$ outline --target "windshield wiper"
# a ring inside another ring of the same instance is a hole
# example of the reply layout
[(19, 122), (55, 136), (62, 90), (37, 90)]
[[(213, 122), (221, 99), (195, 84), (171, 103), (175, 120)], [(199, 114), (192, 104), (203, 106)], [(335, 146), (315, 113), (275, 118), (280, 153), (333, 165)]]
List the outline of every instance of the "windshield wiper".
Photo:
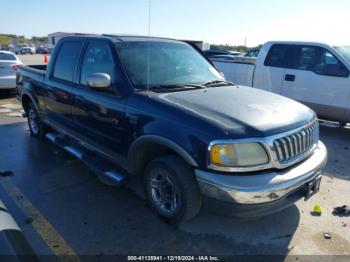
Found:
[[(191, 84), (171, 84), (167, 85), (159, 85), (151, 86), (147, 89), (152, 90), (170, 90), (187, 89), (189, 88), (194, 89), (199, 89), (197, 88), (203, 89), (207, 88), (207, 87), (203, 85)], [(147, 90), (146, 88), (145, 90)]]
[(206, 83), (203, 84), (203, 86), (208, 86), (221, 84), (228, 85), (235, 85), (234, 83), (224, 80), (213, 80), (211, 81), (210, 81)]

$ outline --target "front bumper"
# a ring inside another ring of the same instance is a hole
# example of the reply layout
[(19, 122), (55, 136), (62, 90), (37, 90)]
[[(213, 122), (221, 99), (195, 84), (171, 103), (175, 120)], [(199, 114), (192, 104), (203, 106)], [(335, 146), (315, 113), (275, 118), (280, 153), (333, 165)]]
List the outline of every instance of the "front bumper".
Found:
[(306, 159), (288, 168), (277, 170), (270, 170), (251, 173), (243, 173), (227, 174), (197, 170), (195, 172), (201, 191), (204, 196), (205, 202), (214, 203), (216, 207), (223, 206), (223, 212), (236, 216), (258, 216), (276, 212), (292, 204), (304, 196), (303, 191), (307, 183), (321, 176), (321, 172), (325, 166), (327, 161), (327, 150), (323, 143), (319, 142), (313, 154)]

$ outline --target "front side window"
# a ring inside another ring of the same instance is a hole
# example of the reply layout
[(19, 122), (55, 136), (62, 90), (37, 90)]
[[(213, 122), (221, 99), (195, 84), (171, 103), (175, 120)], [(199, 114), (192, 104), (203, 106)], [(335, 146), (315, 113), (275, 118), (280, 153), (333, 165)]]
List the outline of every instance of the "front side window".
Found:
[(291, 52), (291, 59), (288, 68), (294, 69), (311, 71), (315, 73), (320, 75), (342, 77), (346, 77), (350, 74), (348, 70), (337, 57), (334, 56), (331, 52), (324, 48), (315, 46), (295, 46)]
[(113, 58), (109, 47), (106, 43), (98, 41), (90, 42), (87, 48), (84, 58), (83, 62), (82, 67), (80, 82), (83, 85), (87, 85), (87, 80), (89, 76), (95, 73), (103, 73), (107, 74), (111, 77), (112, 83), (115, 78), (115, 68)]
[(192, 47), (184, 43), (178, 42), (139, 41), (133, 41), (131, 42), (122, 42), (116, 44), (121, 61), (127, 73), (135, 88), (140, 89), (147, 89), (147, 86), (171, 85), (194, 84), (203, 84), (215, 80), (223, 80), (223, 78), (217, 70), (200, 54)]
[(342, 77), (348, 77), (349, 75), (349, 70), (345, 67), (343, 63), (331, 53), (325, 49), (321, 49), (320, 53), (316, 62), (314, 72), (318, 74), (329, 76)]
[(61, 46), (58, 52), (54, 67), (53, 76), (54, 78), (67, 81), (73, 81), (74, 71), (75, 73), (75, 67), (79, 57), (82, 44), (81, 42), (64, 42)]
[(350, 64), (350, 46), (337, 46), (339, 47), (335, 47), (335, 48), (342, 56), (346, 61), (348, 64), (349, 66)]

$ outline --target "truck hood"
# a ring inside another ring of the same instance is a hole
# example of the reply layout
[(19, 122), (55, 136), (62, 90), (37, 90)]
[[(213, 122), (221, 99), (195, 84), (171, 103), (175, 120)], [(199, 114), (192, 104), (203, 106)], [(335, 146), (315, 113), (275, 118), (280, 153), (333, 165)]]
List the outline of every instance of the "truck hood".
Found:
[(241, 86), (223, 86), (196, 90), (165, 93), (156, 93), (157, 98), (175, 107), (180, 108), (188, 113), (200, 118), (207, 122), (208, 124), (217, 126), (228, 136), (233, 138), (254, 137), (259, 137), (272, 135), (288, 131), (302, 126), (314, 120), (316, 116), (312, 110), (300, 103), (282, 96), (265, 91), (253, 88)]

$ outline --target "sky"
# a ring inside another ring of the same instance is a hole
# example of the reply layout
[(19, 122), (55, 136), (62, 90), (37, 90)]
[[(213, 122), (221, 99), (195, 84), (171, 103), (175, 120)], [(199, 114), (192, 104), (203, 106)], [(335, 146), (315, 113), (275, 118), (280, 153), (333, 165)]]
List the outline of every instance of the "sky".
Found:
[(202, 40), (209, 43), (239, 45), (244, 44), (246, 39), (247, 46), (254, 46), (272, 40), (318, 41), (336, 45), (350, 45), (349, 27), (350, 23), (350, 0), (15, 0), (1, 0), (0, 33), (23, 35), (27, 37), (36, 36), (45, 36), (50, 33), (59, 31), (68, 32), (148, 35), (149, 5), (151, 1), (150, 29), (151, 35), (191, 40)]

